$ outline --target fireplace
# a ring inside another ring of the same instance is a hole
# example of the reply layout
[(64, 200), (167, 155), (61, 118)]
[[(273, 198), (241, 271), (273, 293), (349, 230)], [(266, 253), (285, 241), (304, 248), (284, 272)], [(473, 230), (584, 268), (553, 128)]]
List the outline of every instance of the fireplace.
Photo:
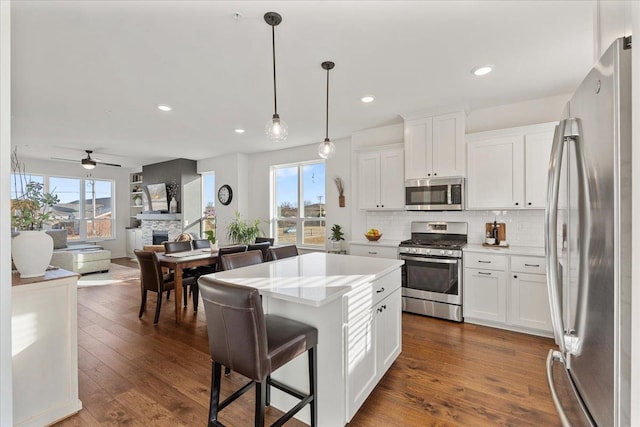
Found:
[(164, 244), (162, 243), (169, 240), (169, 238), (168, 231), (163, 231), (153, 230), (152, 239), (152, 244), (155, 245), (159, 245)]

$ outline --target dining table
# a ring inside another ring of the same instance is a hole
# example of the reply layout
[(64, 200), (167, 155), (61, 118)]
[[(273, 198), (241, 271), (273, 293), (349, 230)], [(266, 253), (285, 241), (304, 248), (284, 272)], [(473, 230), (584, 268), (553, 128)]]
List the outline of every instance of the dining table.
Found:
[(182, 302), (183, 272), (185, 269), (216, 264), (218, 260), (218, 251), (214, 249), (198, 249), (193, 251), (170, 253), (172, 254), (161, 253), (157, 253), (157, 258), (161, 267), (166, 267), (173, 270), (174, 274), (176, 323), (180, 323), (182, 319), (182, 311), (181, 306)]

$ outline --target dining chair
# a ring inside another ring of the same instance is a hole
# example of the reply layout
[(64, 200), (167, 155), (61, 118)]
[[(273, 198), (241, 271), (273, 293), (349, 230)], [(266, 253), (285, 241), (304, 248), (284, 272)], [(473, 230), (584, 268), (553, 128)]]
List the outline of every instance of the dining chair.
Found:
[(203, 249), (210, 249), (211, 247), (210, 241), (207, 239), (195, 239), (191, 241), (194, 250)]
[(298, 256), (298, 251), (296, 245), (287, 245), (289, 246), (284, 246), (273, 248), (269, 248), (269, 255), (271, 260), (275, 260), (292, 257)]
[(263, 253), (259, 250), (253, 250), (251, 251), (234, 253), (230, 254), (223, 255), (221, 258), (221, 262), (224, 270), (230, 270), (247, 266), (252, 265), (259, 264), (263, 262)]
[[(318, 332), (316, 328), (301, 322), (275, 315), (264, 315), (260, 295), (256, 288), (226, 283), (208, 276), (200, 279), (203, 300), (205, 311), (212, 364), (212, 381), (208, 427), (223, 426), (218, 420), (219, 412), (255, 385), (255, 405), (254, 426), (264, 426), (265, 416), (265, 407), (269, 405), (270, 386), (273, 386), (299, 399), (299, 403), (277, 420), (273, 425), (281, 426), (306, 405), (310, 405), (310, 426), (315, 427), (317, 423), (317, 359), (315, 354)], [(271, 373), (306, 352), (308, 355), (309, 393), (304, 394), (279, 381), (271, 378)], [(251, 381), (220, 403), (220, 397), (222, 370), (223, 364)]]
[(259, 250), (262, 252), (263, 260), (265, 262), (269, 260), (269, 248), (272, 244), (268, 242), (259, 242), (261, 243), (250, 244), (248, 245), (247, 250), (248, 251)]
[[(220, 247), (218, 250), (218, 259), (221, 260), (222, 256), (234, 253), (242, 252), (246, 252), (247, 248), (247, 245), (235, 245), (231, 246)], [(216, 263), (217, 271), (223, 271), (224, 269), (221, 262)]]
[(175, 283), (173, 279), (173, 275), (163, 275), (155, 252), (148, 251), (144, 251), (136, 249), (134, 253), (138, 262), (140, 270), (141, 298), (141, 304), (139, 314), (140, 319), (146, 308), (147, 291), (157, 292), (157, 299), (156, 310), (154, 320), (154, 324), (158, 323), (162, 300), (162, 294), (166, 291), (168, 292), (175, 287)]
[[(188, 286), (189, 288), (189, 294), (193, 294), (194, 311), (197, 311), (198, 303), (198, 283), (197, 285), (198, 272), (196, 268), (182, 269), (183, 300), (184, 307), (187, 307), (188, 297)], [(167, 254), (182, 252), (188, 252), (192, 250), (191, 241), (175, 241), (171, 242), (164, 242), (165, 252)]]
[(256, 237), (255, 239), (255, 243), (259, 243), (268, 242), (272, 245), (273, 245), (275, 240), (274, 238), (264, 237)]

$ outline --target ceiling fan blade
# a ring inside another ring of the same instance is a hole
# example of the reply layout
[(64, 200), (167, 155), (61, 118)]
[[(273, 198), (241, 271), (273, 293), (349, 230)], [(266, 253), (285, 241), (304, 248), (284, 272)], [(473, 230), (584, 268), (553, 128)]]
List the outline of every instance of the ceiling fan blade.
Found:
[(54, 160), (70, 162), (78, 163), (79, 161), (80, 160), (66, 159), (64, 158), (50, 157), (50, 159)]
[(123, 167), (119, 164), (109, 163), (107, 162), (99, 161), (95, 159), (91, 159), (93, 160), (99, 165), (111, 166), (116, 167)]

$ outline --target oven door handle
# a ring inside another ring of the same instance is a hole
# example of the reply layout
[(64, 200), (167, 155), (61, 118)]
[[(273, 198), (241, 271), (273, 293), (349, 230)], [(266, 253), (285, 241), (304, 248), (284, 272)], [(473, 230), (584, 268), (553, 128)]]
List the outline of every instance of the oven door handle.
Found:
[(444, 259), (425, 257), (413, 257), (405, 256), (401, 255), (400, 258), (402, 260), (411, 260), (425, 262), (437, 263), (444, 264), (457, 264), (459, 261), (459, 259)]

